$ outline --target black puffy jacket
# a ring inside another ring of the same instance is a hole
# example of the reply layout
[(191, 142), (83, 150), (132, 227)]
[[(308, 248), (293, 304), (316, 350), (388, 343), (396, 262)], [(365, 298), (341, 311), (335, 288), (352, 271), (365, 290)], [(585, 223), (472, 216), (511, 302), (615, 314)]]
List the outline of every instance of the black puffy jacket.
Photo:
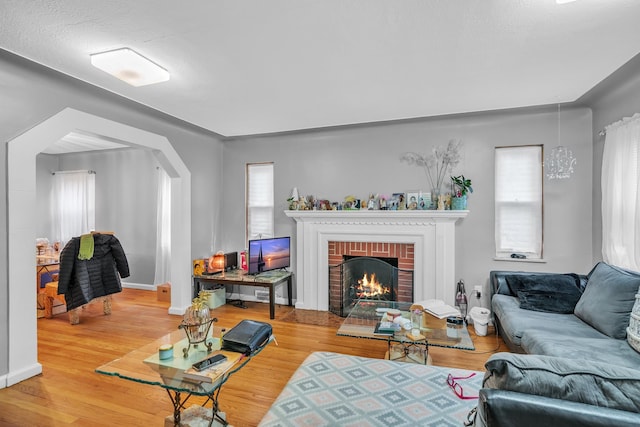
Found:
[(58, 294), (65, 294), (66, 307), (68, 311), (86, 304), (96, 298), (116, 293), (122, 290), (120, 278), (130, 276), (128, 263), (123, 249), (119, 241), (115, 236), (107, 234), (94, 234), (94, 250), (93, 257), (88, 260), (79, 260), (78, 255), (80, 244), (80, 237), (74, 237), (65, 245), (60, 257), (58, 290)]

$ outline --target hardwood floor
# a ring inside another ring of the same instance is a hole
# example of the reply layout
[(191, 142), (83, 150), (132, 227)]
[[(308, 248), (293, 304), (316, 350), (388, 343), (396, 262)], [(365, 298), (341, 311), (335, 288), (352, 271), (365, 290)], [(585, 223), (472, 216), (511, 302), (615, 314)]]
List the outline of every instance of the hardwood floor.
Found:
[[(127, 289), (114, 296), (112, 315), (102, 315), (102, 303), (93, 303), (81, 313), (79, 325), (70, 325), (66, 313), (47, 319), (38, 319), (38, 344), (39, 360), (43, 367), (43, 374), (0, 391), (0, 426), (163, 426), (165, 417), (172, 413), (172, 406), (164, 389), (94, 373), (95, 368), (176, 329), (182, 317), (167, 315), (168, 302), (157, 302), (155, 292)], [(237, 427), (257, 425), (299, 364), (313, 351), (330, 351), (369, 357), (384, 357), (386, 346), (385, 342), (336, 336), (336, 328), (280, 321), (293, 309), (286, 306), (276, 307), (276, 319), (270, 321), (267, 304), (248, 302), (245, 310), (228, 304), (213, 310), (220, 326), (231, 327), (244, 318), (272, 323), (278, 345), (270, 345), (243, 369), (233, 376), (220, 392), (220, 404), (230, 423)], [(430, 347), (434, 365), (481, 370), (488, 356), (498, 351), (508, 351), (502, 339), (496, 337), (491, 329), (487, 337), (476, 337), (471, 326), (470, 331), (477, 351), (465, 351)], [(203, 403), (203, 399), (192, 396), (187, 405)]]

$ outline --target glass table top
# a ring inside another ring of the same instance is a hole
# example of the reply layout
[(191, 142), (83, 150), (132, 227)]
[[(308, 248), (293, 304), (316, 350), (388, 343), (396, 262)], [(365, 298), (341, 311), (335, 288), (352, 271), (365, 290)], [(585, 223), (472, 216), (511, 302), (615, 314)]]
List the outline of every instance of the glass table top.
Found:
[[(158, 386), (178, 392), (183, 392), (203, 396), (209, 396), (225, 382), (229, 375), (238, 370), (248, 362), (250, 357), (244, 358), (211, 383), (186, 378), (184, 374), (194, 363), (204, 359), (211, 355), (203, 343), (189, 349), (188, 357), (183, 357), (183, 349), (187, 347), (189, 343), (183, 330), (178, 329), (121, 357), (101, 366), (96, 369), (97, 373), (113, 376), (141, 383)], [(213, 351), (220, 349), (220, 337), (221, 328), (213, 327), (212, 337), (206, 339), (206, 343), (211, 343)], [(159, 360), (159, 347), (165, 344), (173, 344), (173, 357), (165, 360)]]
[[(338, 330), (336, 335), (360, 338), (375, 339), (396, 342), (406, 342), (411, 340), (407, 335), (409, 331), (401, 330), (390, 336), (381, 336), (374, 333), (377, 323), (381, 321), (383, 313), (389, 309), (399, 309), (403, 318), (409, 319), (411, 303), (376, 300), (363, 300), (358, 301), (353, 307)], [(466, 324), (455, 327), (447, 325), (446, 319), (440, 319), (427, 313), (422, 313), (421, 335), (425, 337), (428, 345), (432, 346), (470, 350), (476, 350), (468, 332)]]

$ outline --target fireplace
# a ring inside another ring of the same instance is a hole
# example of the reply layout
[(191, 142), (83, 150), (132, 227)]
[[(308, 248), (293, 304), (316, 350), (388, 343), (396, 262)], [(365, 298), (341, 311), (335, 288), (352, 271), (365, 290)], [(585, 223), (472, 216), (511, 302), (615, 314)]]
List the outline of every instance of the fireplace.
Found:
[[(412, 302), (413, 278), (413, 270), (398, 269), (398, 258), (343, 255), (344, 262), (336, 265), (329, 266), (329, 311), (345, 318), (359, 299), (363, 299), (387, 301), (399, 301), (399, 287), (402, 282), (404, 288), (409, 288), (411, 298), (407, 301)], [(406, 299), (408, 293), (404, 291), (402, 299)]]
[[(410, 259), (416, 261), (412, 268), (415, 281), (412, 300), (441, 299), (453, 306), (454, 302), (456, 281), (455, 272), (455, 225), (457, 221), (467, 216), (470, 211), (422, 211), (418, 210), (390, 211), (363, 210), (359, 211), (299, 211), (285, 210), (285, 215), (296, 220), (295, 250), (292, 254), (292, 264), (295, 269), (295, 306), (299, 309), (329, 311), (329, 266), (342, 262), (342, 258), (333, 261), (330, 256), (330, 242), (337, 242), (341, 244), (352, 242), (383, 244), (409, 244), (413, 249)], [(405, 291), (399, 284), (398, 297)], [(399, 259), (399, 268), (407, 268)]]
[[(349, 309), (353, 301), (348, 297), (372, 297), (351, 291), (350, 287), (355, 285), (353, 281), (371, 280), (371, 274), (375, 272), (379, 283), (392, 288), (384, 298), (394, 301), (407, 302), (412, 302), (414, 297), (413, 280), (414, 258), (414, 244), (408, 243), (346, 241), (328, 241), (327, 246), (327, 259), (329, 267), (328, 285), (329, 311), (339, 315), (348, 315)], [(368, 276), (363, 278), (365, 271)], [(392, 274), (393, 278), (387, 278)]]

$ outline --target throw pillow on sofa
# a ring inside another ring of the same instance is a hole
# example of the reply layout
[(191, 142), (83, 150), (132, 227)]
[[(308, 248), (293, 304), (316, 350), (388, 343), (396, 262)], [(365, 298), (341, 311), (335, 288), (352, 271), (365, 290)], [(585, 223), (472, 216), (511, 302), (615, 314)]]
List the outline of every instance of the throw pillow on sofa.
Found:
[(607, 336), (618, 339), (624, 339), (626, 335), (626, 328), (629, 324), (630, 314), (635, 302), (635, 296), (640, 287), (640, 273), (636, 273), (613, 266), (600, 261), (589, 274), (586, 288), (575, 308), (574, 314), (582, 320)]
[(486, 371), (482, 387), (505, 390), (578, 402), (627, 411), (640, 412), (640, 370), (585, 360), (575, 360), (566, 358), (540, 355), (527, 355), (508, 353), (497, 353), (489, 358), (485, 365)]
[(578, 275), (574, 274), (544, 274), (526, 275), (522, 274), (506, 275), (505, 279), (512, 294), (519, 297), (520, 303), (520, 308), (530, 310), (566, 314), (573, 313), (575, 306), (582, 294), (580, 287), (580, 279)]

